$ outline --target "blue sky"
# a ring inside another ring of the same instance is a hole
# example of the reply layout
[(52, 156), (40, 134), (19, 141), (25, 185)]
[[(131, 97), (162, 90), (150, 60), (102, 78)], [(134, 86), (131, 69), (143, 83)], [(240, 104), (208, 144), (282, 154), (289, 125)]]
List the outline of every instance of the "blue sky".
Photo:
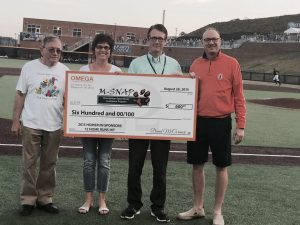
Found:
[[(170, 35), (178, 34), (183, 31), (187, 33), (211, 23), (228, 21), (234, 19), (250, 19), (285, 15), (296, 14), (300, 13), (299, 0), (200, 0), (105, 0), (25, 0), (3, 0), (1, 5), (0, 24), (0, 36), (4, 36), (15, 37), (22, 29), (22, 22), (24, 17), (46, 19), (70, 21), (131, 26), (146, 27), (156, 23), (162, 23), (163, 13), (165, 9), (165, 23)], [(295, 23), (300, 21), (291, 21)]]

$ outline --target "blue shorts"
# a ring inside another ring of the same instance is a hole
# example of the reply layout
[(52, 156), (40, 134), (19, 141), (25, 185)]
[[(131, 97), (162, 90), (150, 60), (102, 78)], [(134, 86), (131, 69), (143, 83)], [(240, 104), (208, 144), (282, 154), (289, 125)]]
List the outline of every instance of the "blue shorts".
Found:
[(191, 164), (202, 164), (208, 161), (208, 152), (210, 148), (212, 154), (213, 164), (218, 167), (226, 167), (231, 165), (231, 137), (232, 121), (230, 116), (223, 118), (211, 118), (198, 116), (197, 118), (196, 137), (196, 141), (189, 141), (187, 144), (187, 162)]

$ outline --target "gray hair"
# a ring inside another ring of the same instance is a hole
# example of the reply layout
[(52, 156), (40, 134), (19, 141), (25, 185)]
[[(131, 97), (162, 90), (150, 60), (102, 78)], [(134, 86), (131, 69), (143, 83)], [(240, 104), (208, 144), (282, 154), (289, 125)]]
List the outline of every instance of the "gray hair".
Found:
[(208, 31), (211, 30), (216, 31), (219, 35), (221, 38), (221, 35), (219, 31), (214, 27), (209, 27), (205, 28), (205, 30), (202, 35), (203, 38), (203, 34)]
[(52, 41), (59, 40), (61, 43), (61, 39), (60, 41), (59, 37), (55, 36), (46, 36), (42, 41), (42, 47), (45, 47), (47, 43), (54, 42)]

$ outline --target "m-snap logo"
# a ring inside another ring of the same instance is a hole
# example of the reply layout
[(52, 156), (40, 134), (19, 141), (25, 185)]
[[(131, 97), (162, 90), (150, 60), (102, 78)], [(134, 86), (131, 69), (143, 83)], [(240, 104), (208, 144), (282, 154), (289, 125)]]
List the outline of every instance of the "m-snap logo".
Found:
[(93, 82), (93, 78), (92, 76), (82, 75), (71, 75), (70, 79), (73, 81), (78, 82)]

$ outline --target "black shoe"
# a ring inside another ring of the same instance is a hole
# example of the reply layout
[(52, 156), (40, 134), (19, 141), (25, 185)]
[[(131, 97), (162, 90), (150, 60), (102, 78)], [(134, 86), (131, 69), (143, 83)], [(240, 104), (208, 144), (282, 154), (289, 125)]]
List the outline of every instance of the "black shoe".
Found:
[(22, 216), (27, 216), (31, 215), (35, 207), (34, 205), (23, 204), (21, 207), (20, 214)]
[(43, 211), (54, 214), (58, 214), (59, 212), (59, 211), (58, 207), (53, 204), (54, 203), (49, 203), (45, 205), (41, 205), (37, 203), (37, 209), (43, 210)]
[(161, 210), (156, 210), (158, 211), (151, 211), (151, 215), (156, 218), (157, 221), (159, 222), (166, 223), (170, 222), (170, 220), (167, 214), (165, 213)]
[(124, 210), (123, 211), (120, 216), (123, 219), (133, 219), (135, 216), (136, 215), (140, 214), (140, 210), (138, 209), (133, 208), (135, 207), (129, 206)]

